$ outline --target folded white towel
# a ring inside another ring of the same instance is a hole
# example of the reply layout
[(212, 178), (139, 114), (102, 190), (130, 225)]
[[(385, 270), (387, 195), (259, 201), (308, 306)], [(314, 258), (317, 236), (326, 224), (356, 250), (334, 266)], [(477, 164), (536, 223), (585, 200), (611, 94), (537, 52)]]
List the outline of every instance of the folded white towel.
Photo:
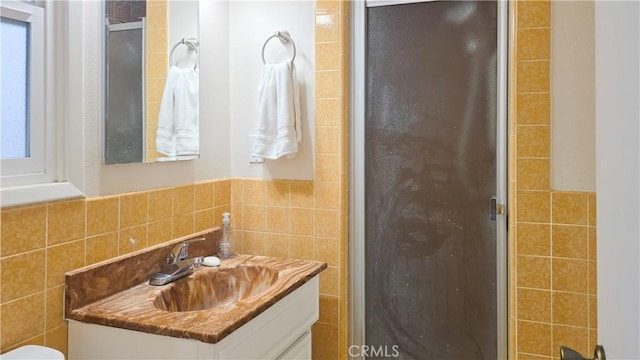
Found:
[(168, 156), (194, 155), (199, 153), (199, 81), (198, 72), (192, 68), (182, 68), (171, 66), (168, 73), (159, 113), (156, 140), (156, 147), (157, 151)]
[(260, 157), (268, 159), (277, 159), (283, 156), (294, 157), (298, 150), (298, 144), (301, 140), (301, 122), (299, 92), (295, 66), (293, 62), (279, 64), (264, 64), (258, 87), (258, 112), (257, 131), (251, 154), (254, 157)]

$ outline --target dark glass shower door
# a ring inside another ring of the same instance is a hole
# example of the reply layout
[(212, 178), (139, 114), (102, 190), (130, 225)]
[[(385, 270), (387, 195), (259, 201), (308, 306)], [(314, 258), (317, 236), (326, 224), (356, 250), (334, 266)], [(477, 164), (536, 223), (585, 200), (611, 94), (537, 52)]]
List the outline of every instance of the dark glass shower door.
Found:
[(365, 172), (366, 193), (365, 340), (373, 348), (386, 346), (388, 355), (396, 350), (400, 359), (497, 359), (496, 255), (496, 223), (489, 218), (490, 199), (496, 195), (497, 57), (497, 3), (492, 1), (463, 2), (459, 1), (442, 1), (367, 8)]
[(145, 33), (142, 21), (138, 22), (112, 24), (107, 26), (107, 88), (105, 130), (105, 164), (139, 163), (144, 161), (145, 142), (144, 93), (144, 66), (145, 62), (144, 45), (144, 39)]

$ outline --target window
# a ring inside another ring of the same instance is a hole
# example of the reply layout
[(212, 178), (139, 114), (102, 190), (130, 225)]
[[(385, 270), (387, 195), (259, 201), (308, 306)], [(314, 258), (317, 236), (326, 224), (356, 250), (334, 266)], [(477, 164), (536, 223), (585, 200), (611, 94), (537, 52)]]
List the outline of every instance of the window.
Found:
[(1, 66), (1, 98), (0, 128), (1, 140), (0, 157), (2, 161), (3, 184), (10, 178), (15, 178), (9, 183), (42, 182), (46, 177), (45, 150), (46, 141), (45, 130), (45, 75), (44, 10), (36, 6), (20, 2), (2, 2), (1, 9), (0, 49), (2, 57)]
[(68, 37), (70, 30), (64, 26), (71, 8), (66, 2), (54, 1), (43, 2), (44, 8), (31, 3), (12, 1), (0, 1), (0, 179), (0, 206), (7, 206), (83, 196), (78, 187), (69, 181), (69, 173), (73, 172), (72, 177), (79, 178), (77, 171), (70, 171), (66, 162), (70, 158), (65, 151), (65, 137), (68, 131), (62, 121), (68, 121), (68, 109), (64, 108), (67, 94), (63, 85), (67, 81)]
[(2, 63), (1, 90), (3, 95), (2, 102), (2, 131), (1, 154), (3, 159), (30, 158), (29, 132), (27, 130), (29, 126), (29, 93), (30, 89), (29, 78), (29, 32), (30, 28), (28, 23), (2, 16), (0, 20), (0, 32), (1, 36), (0, 43), (2, 53), (7, 54), (11, 53), (11, 56), (4, 56)]

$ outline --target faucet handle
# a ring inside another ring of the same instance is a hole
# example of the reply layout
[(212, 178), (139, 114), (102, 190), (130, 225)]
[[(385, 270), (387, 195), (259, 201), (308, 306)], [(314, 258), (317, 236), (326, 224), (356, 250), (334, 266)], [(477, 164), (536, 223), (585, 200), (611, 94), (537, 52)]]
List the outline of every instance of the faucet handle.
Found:
[(189, 239), (174, 246), (169, 254), (166, 259), (167, 264), (172, 264), (185, 259), (188, 257), (189, 244), (196, 242), (205, 240), (207, 238), (201, 237), (199, 238)]

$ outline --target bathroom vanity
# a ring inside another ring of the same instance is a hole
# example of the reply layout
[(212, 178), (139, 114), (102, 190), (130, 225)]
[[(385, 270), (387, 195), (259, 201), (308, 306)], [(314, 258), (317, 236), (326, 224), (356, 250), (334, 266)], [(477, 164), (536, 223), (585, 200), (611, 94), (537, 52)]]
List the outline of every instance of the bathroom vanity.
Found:
[[(148, 278), (156, 271), (168, 249), (188, 237), (151, 249), (68, 273), (66, 277), (66, 317), (69, 321), (69, 359), (164, 359), (311, 359), (311, 326), (318, 319), (319, 273), (326, 268), (326, 263), (259, 256), (241, 255), (222, 261), (220, 267), (197, 267), (190, 276), (162, 286), (148, 285)], [(209, 233), (207, 240), (190, 250), (193, 256), (210, 255), (215, 243), (215, 233)]]

